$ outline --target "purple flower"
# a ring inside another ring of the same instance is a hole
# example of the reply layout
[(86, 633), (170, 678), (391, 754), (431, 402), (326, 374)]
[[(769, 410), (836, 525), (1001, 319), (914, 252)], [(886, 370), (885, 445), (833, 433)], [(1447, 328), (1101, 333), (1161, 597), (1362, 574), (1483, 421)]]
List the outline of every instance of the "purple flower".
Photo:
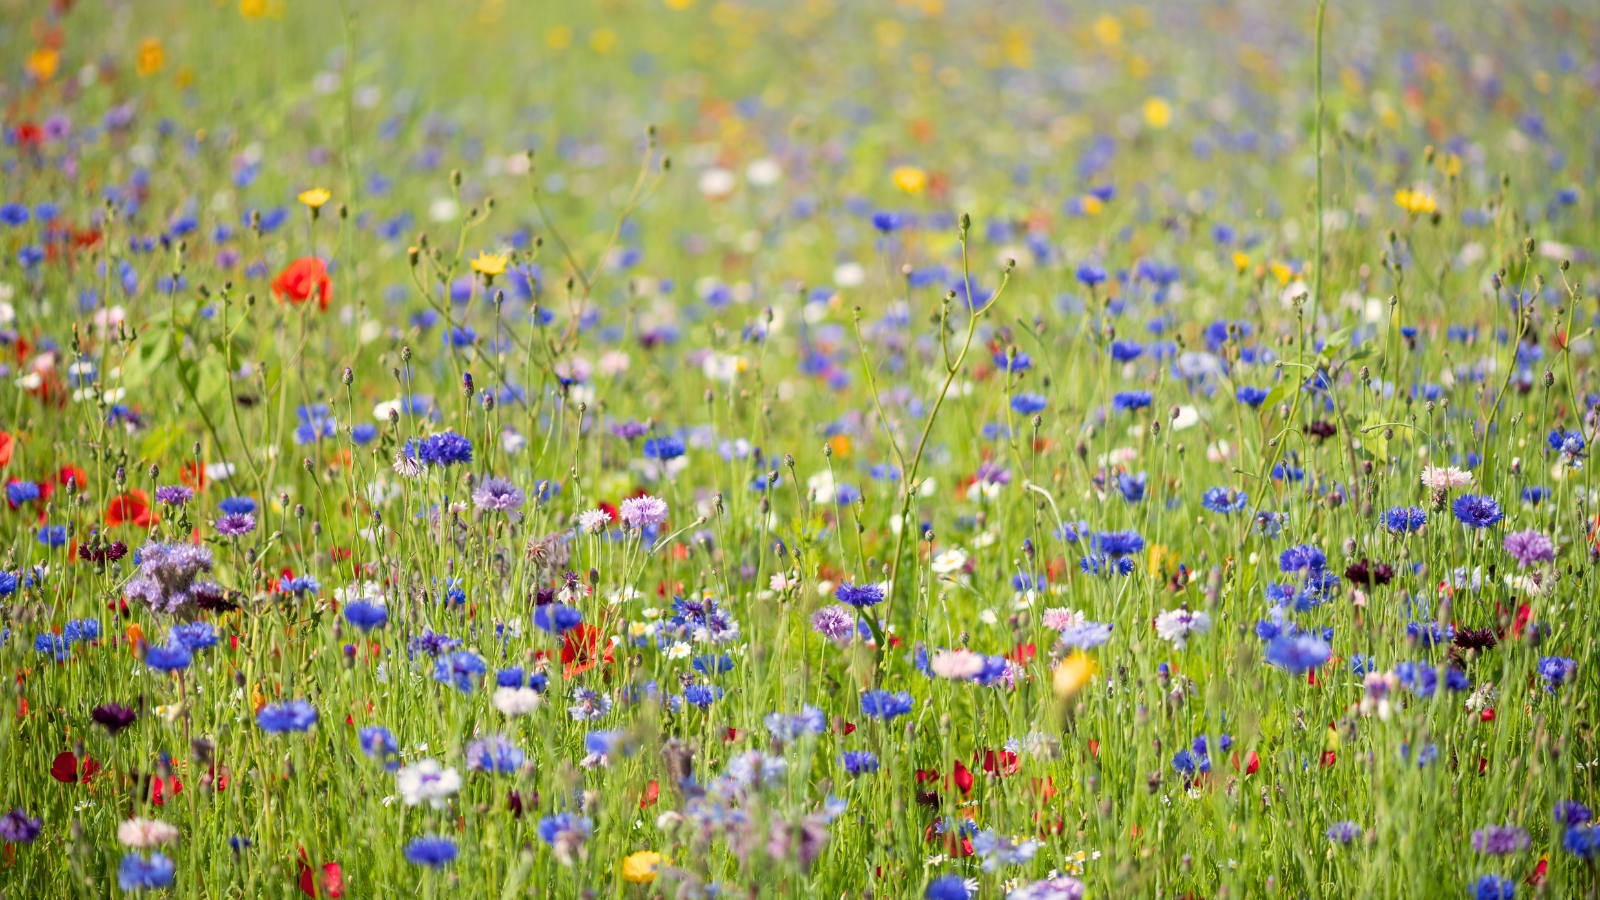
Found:
[(519, 509), (525, 501), (525, 494), (510, 481), (492, 476), (483, 480), (472, 493), (473, 503), (480, 509), (498, 512), (510, 512)]
[(834, 604), (817, 610), (811, 617), (811, 623), (813, 630), (837, 644), (848, 643), (854, 632), (855, 616), (847, 607), (838, 604)]
[(1333, 824), (1326, 830), (1326, 835), (1330, 840), (1343, 845), (1349, 845), (1362, 836), (1362, 828), (1354, 821), (1341, 821)]
[(1525, 568), (1536, 563), (1554, 560), (1556, 546), (1550, 538), (1535, 530), (1526, 530), (1508, 534), (1504, 541), (1504, 548), (1517, 562), (1519, 568)]
[(523, 764), (526, 758), (524, 753), (508, 738), (502, 735), (490, 735), (470, 744), (466, 749), (465, 754), (468, 770), (504, 774), (509, 774), (518, 770)]
[(113, 702), (101, 705), (93, 709), (91, 713), (92, 720), (103, 727), (110, 735), (114, 736), (134, 723), (137, 718), (137, 711)]
[(842, 603), (858, 608), (875, 605), (884, 600), (884, 591), (881, 585), (875, 584), (866, 584), (858, 585), (847, 581), (840, 584), (836, 590), (836, 596)]
[(641, 530), (649, 526), (659, 526), (667, 520), (668, 506), (665, 500), (646, 495), (644, 496), (624, 499), (620, 506), (620, 516), (625, 525)]
[(0, 817), (0, 839), (8, 843), (28, 843), (36, 839), (42, 831), (42, 819), (29, 817), (21, 807), (14, 809)]
[(1291, 672), (1300, 673), (1324, 664), (1332, 654), (1328, 643), (1317, 636), (1308, 633), (1280, 635), (1269, 642), (1264, 652), (1264, 657), (1268, 663)]
[(1479, 495), (1463, 495), (1455, 500), (1451, 508), (1458, 521), (1471, 528), (1480, 529), (1492, 526), (1503, 519), (1504, 515), (1498, 502), (1492, 498)]
[(866, 715), (888, 721), (911, 712), (914, 707), (914, 702), (909, 692), (892, 692), (884, 690), (872, 690), (861, 693), (860, 698), (862, 712)]
[(255, 530), (257, 523), (255, 517), (248, 513), (230, 513), (223, 515), (216, 520), (215, 527), (218, 534), (229, 537), (234, 537), (246, 534)]
[(306, 732), (317, 720), (317, 713), (309, 703), (303, 700), (295, 700), (288, 702), (264, 706), (257, 715), (258, 726), (264, 731), (273, 734), (279, 734), (291, 731)]
[(1530, 837), (1527, 831), (1519, 827), (1511, 826), (1490, 825), (1473, 832), (1471, 842), (1474, 850), (1487, 855), (1504, 856), (1526, 849), (1530, 844)]
[(431, 466), (447, 466), (472, 462), (473, 449), (470, 440), (454, 432), (445, 432), (422, 439), (416, 455), (422, 463)]
[(197, 588), (202, 586), (198, 579), (202, 572), (210, 572), (214, 565), (210, 548), (188, 544), (165, 545), (153, 543), (142, 548), (139, 554), (139, 573), (129, 581), (125, 589), (128, 596), (141, 600), (152, 610), (159, 613), (174, 614), (196, 603)]
[(193, 491), (189, 487), (178, 485), (159, 486), (155, 492), (155, 499), (159, 502), (168, 506), (180, 506), (185, 505), (193, 498)]

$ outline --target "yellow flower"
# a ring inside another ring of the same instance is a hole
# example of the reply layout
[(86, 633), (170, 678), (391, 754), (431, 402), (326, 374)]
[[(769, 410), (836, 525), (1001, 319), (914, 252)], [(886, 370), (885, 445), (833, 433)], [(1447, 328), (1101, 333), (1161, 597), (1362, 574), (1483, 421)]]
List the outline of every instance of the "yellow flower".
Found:
[(1094, 35), (1099, 42), (1106, 46), (1114, 46), (1121, 42), (1123, 34), (1122, 26), (1118, 19), (1110, 14), (1104, 14), (1095, 21), (1092, 27)]
[(571, 45), (573, 38), (573, 28), (566, 26), (557, 26), (548, 30), (545, 37), (547, 46), (557, 50), (565, 49)]
[(1272, 273), (1282, 285), (1287, 285), (1294, 273), (1286, 264), (1278, 261), (1273, 261), (1269, 264), (1269, 268)]
[(1410, 214), (1431, 213), (1435, 211), (1437, 207), (1436, 200), (1432, 195), (1420, 190), (1407, 190), (1403, 189), (1396, 192), (1395, 201), (1400, 207)]
[(492, 281), (493, 278), (502, 274), (506, 271), (509, 259), (509, 254), (492, 254), (486, 251), (480, 251), (479, 256), (469, 262), (472, 270), (485, 276), (486, 281)]
[(141, 42), (135, 61), (135, 69), (140, 76), (149, 76), (158, 72), (163, 68), (165, 61), (165, 52), (162, 44), (158, 38), (148, 38)]
[(617, 46), (618, 38), (616, 32), (606, 28), (599, 28), (590, 36), (590, 46), (594, 51), (603, 55), (608, 53)]
[(663, 860), (661, 854), (653, 851), (640, 851), (625, 857), (621, 864), (622, 876), (625, 881), (636, 884), (650, 884), (656, 879), (658, 870)]
[(264, 17), (268, 11), (268, 0), (239, 0), (239, 12), (244, 18), (253, 20)]
[(909, 194), (917, 194), (923, 191), (927, 184), (927, 175), (925, 171), (919, 168), (910, 166), (902, 166), (893, 170), (892, 179), (895, 185), (901, 190)]
[(1250, 259), (1245, 253), (1235, 251), (1232, 255), (1232, 261), (1239, 273), (1245, 272), (1250, 266)]
[(675, 10), (684, 10), (690, 8), (693, 4), (695, 0), (664, 0), (666, 7)]
[(324, 188), (313, 188), (298, 194), (298, 201), (313, 210), (319, 210), (331, 197), (331, 193)]
[(1153, 97), (1146, 100), (1143, 106), (1143, 112), (1146, 122), (1152, 127), (1158, 129), (1164, 129), (1170, 124), (1172, 112), (1170, 106), (1163, 98)]
[(1081, 203), (1084, 213), (1089, 216), (1095, 216), (1102, 212), (1104, 207), (1103, 202), (1098, 197), (1091, 194), (1083, 197)]
[(1447, 176), (1458, 176), (1462, 168), (1462, 161), (1460, 157), (1454, 154), (1446, 154), (1440, 164), (1440, 171)]
[(53, 77), (59, 66), (59, 52), (51, 47), (40, 47), (32, 52), (28, 57), (25, 63), (26, 70), (39, 81), (47, 81)]
[(1059, 700), (1066, 701), (1074, 697), (1090, 680), (1098, 672), (1098, 667), (1092, 659), (1080, 652), (1067, 657), (1055, 667), (1053, 678), (1054, 693)]

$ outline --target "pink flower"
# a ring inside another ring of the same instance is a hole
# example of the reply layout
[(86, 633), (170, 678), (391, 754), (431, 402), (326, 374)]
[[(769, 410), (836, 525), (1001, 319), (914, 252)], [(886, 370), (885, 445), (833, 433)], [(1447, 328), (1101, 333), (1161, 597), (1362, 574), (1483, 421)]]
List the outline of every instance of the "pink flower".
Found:
[(1470, 487), (1474, 481), (1474, 477), (1470, 472), (1454, 467), (1443, 467), (1425, 466), (1421, 472), (1421, 485), (1433, 490), (1443, 489), (1448, 490), (1460, 487)]
[(965, 649), (951, 651), (942, 651), (935, 653), (929, 665), (935, 675), (952, 680), (971, 680), (984, 672), (986, 667), (986, 657)]
[(1081, 624), (1086, 620), (1082, 613), (1063, 608), (1048, 608), (1043, 611), (1042, 620), (1045, 627), (1051, 630), (1058, 631)]

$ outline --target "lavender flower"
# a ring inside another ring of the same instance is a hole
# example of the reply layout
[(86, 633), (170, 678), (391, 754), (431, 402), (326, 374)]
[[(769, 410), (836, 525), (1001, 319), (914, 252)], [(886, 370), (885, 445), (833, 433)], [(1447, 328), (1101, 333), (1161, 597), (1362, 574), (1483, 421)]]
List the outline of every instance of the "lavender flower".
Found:
[(842, 645), (849, 643), (854, 634), (856, 618), (854, 614), (849, 608), (839, 604), (832, 604), (816, 611), (811, 618), (812, 629), (837, 644)]
[(640, 530), (650, 526), (659, 526), (667, 520), (668, 506), (665, 501), (655, 497), (645, 496), (624, 499), (619, 508), (620, 517), (626, 526)]
[(1527, 530), (1509, 533), (1504, 539), (1504, 548), (1517, 562), (1519, 568), (1526, 568), (1537, 563), (1554, 560), (1555, 554), (1555, 544), (1550, 538), (1535, 530)]
[(177, 485), (159, 486), (155, 491), (155, 499), (160, 503), (173, 507), (186, 505), (193, 497), (193, 490), (185, 486)]
[(0, 817), (0, 841), (14, 844), (31, 842), (37, 838), (41, 832), (43, 823), (41, 818), (30, 818), (20, 806)]
[(479, 509), (496, 512), (514, 512), (525, 503), (525, 494), (510, 481), (490, 476), (479, 483), (472, 495), (474, 505)]
[(1529, 848), (1530, 838), (1528, 831), (1519, 827), (1511, 826), (1490, 825), (1473, 832), (1471, 842), (1474, 850), (1483, 854), (1495, 856), (1504, 856)]
[(254, 516), (248, 513), (230, 513), (220, 516), (215, 523), (215, 528), (218, 534), (228, 537), (237, 537), (254, 531), (257, 526), (257, 522)]
[(213, 559), (209, 548), (187, 544), (166, 545), (153, 543), (142, 548), (139, 555), (139, 572), (128, 584), (125, 590), (128, 596), (142, 601), (154, 612), (172, 615), (191, 607), (197, 602), (197, 588), (201, 587), (200, 574), (212, 571)]

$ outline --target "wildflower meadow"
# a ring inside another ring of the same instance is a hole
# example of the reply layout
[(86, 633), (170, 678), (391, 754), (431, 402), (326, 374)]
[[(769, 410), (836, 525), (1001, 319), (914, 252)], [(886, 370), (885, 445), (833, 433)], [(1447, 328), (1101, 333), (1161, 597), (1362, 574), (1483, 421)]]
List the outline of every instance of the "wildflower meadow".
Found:
[(1547, 898), (1600, 896), (1597, 597), (1600, 263), (1600, 8), (1588, 3), (1335, 0), (584, 0), (0, 0), (0, 823), (0, 897), (999, 898)]

